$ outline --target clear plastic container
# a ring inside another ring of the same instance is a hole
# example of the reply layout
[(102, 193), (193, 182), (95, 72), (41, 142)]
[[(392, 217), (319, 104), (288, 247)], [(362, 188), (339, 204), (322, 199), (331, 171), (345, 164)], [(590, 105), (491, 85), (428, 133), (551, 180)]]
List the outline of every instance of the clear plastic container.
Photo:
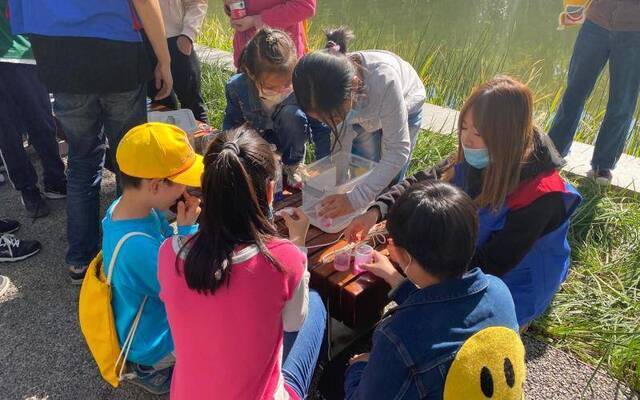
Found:
[(373, 256), (373, 249), (371, 246), (364, 244), (355, 249), (353, 272), (355, 275), (364, 272), (361, 268), (362, 265), (371, 263)]
[(154, 111), (148, 113), (148, 122), (160, 122), (175, 125), (177, 126), (190, 135), (190, 140), (192, 135), (198, 130), (198, 125), (193, 113), (190, 109), (178, 109), (180, 110), (162, 111)]
[(352, 190), (367, 177), (370, 172), (376, 167), (377, 163), (355, 155), (336, 154), (326, 157), (311, 164), (306, 167), (306, 175), (303, 190), (303, 210), (310, 220), (311, 224), (328, 233), (336, 233), (345, 229), (353, 219), (364, 212), (369, 206), (356, 210), (352, 213), (341, 217), (329, 219), (320, 217), (318, 213), (320, 202), (327, 196), (335, 194), (343, 194)]
[(349, 249), (338, 250), (334, 255), (334, 268), (338, 271), (346, 271), (350, 268), (351, 260), (351, 250)]

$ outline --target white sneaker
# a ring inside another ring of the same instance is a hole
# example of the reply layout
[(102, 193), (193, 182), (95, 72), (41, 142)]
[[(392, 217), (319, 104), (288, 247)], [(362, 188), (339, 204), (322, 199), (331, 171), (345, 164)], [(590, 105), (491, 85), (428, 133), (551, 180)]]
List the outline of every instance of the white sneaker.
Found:
[(611, 184), (612, 179), (612, 175), (611, 170), (592, 170), (587, 173), (587, 177), (594, 180), (598, 185), (606, 186)]

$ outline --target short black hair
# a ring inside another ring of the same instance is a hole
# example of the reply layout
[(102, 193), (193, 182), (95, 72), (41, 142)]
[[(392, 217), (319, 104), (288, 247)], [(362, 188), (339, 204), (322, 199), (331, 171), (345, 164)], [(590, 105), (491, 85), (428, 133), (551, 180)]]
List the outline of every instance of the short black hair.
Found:
[(126, 174), (122, 172), (120, 172), (120, 183), (123, 189), (126, 188), (133, 188), (137, 189), (141, 186), (143, 178), (134, 177)]
[(475, 250), (478, 227), (477, 208), (472, 199), (462, 190), (448, 183), (436, 180), (413, 185), (399, 198), (389, 212), (387, 227), (395, 245), (404, 249), (430, 274), (442, 280), (462, 277), (467, 271)]

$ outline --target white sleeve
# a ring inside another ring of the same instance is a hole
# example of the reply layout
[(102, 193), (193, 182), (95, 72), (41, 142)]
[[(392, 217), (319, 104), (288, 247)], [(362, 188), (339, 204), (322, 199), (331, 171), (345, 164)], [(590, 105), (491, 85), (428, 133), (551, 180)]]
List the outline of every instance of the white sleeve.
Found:
[(302, 326), (306, 318), (308, 312), (309, 294), (309, 283), (310, 275), (307, 266), (307, 262), (305, 258), (304, 272), (296, 288), (295, 288), (293, 296), (287, 301), (283, 310), (282, 319), (283, 317), (283, 327), (285, 332), (297, 332)]
[(380, 115), (382, 130), (382, 151), (381, 158), (377, 166), (364, 181), (348, 194), (349, 200), (355, 209), (366, 207), (371, 202), (388, 186), (399, 173), (410, 157), (411, 145), (407, 111), (399, 78), (395, 77), (388, 82)]

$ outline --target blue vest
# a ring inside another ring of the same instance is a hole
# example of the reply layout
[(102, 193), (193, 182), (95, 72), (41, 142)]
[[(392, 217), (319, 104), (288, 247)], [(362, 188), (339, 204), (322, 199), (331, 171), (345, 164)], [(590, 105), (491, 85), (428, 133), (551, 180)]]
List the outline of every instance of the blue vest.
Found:
[(140, 26), (137, 16), (132, 5), (129, 0), (9, 0), (9, 9), (12, 28), (14, 34), (36, 34), (45, 36), (82, 37), (104, 39), (129, 42), (141, 42), (141, 36), (139, 32)]
[[(503, 229), (509, 212), (513, 209), (527, 206), (545, 193), (562, 192), (566, 211), (566, 219), (559, 227), (538, 239), (520, 263), (500, 278), (505, 282), (513, 297), (519, 326), (524, 326), (542, 314), (547, 309), (553, 297), (568, 274), (571, 250), (568, 241), (568, 233), (571, 217), (581, 202), (581, 196), (573, 187), (562, 179), (556, 171), (547, 171), (529, 181), (522, 183), (509, 197), (512, 201), (508, 200), (496, 213), (485, 207), (479, 210), (479, 233), (476, 245), (481, 248), (494, 233)], [(465, 190), (465, 173), (468, 166), (460, 164), (455, 167), (455, 177), (452, 183)]]

